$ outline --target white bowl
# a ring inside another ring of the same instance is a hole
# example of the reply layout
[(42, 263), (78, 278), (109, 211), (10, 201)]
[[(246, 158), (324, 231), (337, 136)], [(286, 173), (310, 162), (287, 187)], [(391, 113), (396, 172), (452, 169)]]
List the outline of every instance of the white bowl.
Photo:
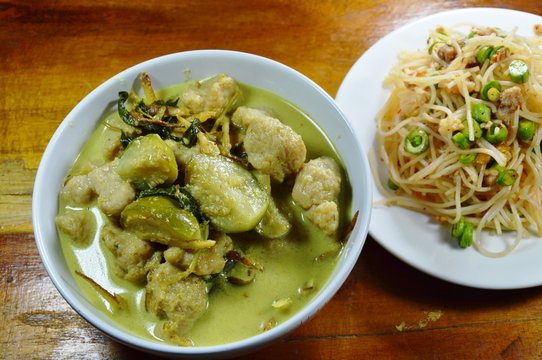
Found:
[[(293, 69), (274, 61), (259, 56), (237, 52), (217, 50), (203, 50), (171, 54), (140, 63), (114, 76), (95, 89), (72, 110), (56, 130), (44, 153), (36, 177), (33, 195), (33, 224), (37, 246), (44, 265), (51, 279), (64, 298), (82, 317), (114, 339), (129, 346), (157, 355), (180, 358), (204, 358), (231, 357), (255, 350), (276, 340), (309, 319), (333, 296), (343, 283), (355, 264), (366, 238), (372, 201), (370, 172), (366, 157), (346, 118), (330, 96), (311, 80)], [(359, 209), (360, 215), (356, 225), (333, 273), (327, 283), (305, 307), (286, 321), (272, 329), (247, 339), (222, 345), (199, 347), (181, 347), (150, 341), (132, 334), (118, 325), (88, 302), (81, 292), (65, 260), (56, 231), (54, 220), (58, 210), (58, 194), (68, 169), (75, 159), (81, 148), (104, 114), (114, 110), (115, 102), (119, 92), (130, 88), (140, 72), (145, 71), (152, 75), (155, 88), (170, 86), (184, 78), (187, 69), (192, 79), (199, 79), (220, 73), (226, 73), (240, 82), (273, 92), (292, 102), (309, 114), (328, 136), (342, 158), (352, 187), (352, 213)]]

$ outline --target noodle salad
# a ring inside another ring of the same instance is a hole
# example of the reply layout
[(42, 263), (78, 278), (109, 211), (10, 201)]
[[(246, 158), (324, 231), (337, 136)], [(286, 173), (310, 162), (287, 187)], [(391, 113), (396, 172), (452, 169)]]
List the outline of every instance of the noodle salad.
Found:
[[(439, 27), (431, 31), (424, 49), (400, 52), (398, 63), (393, 67), (385, 81), (392, 89), (389, 99), (377, 116), (377, 153), (386, 168), (387, 179), (376, 179), (379, 190), (386, 195), (385, 204), (398, 205), (434, 216), (440, 222), (451, 225), (451, 236), (456, 237), (460, 247), (474, 246), (485, 256), (499, 257), (510, 253), (522, 239), (531, 235), (542, 236), (542, 100), (542, 37), (522, 37), (514, 31), (469, 25), (469, 31), (464, 32), (465, 24), (445, 28)], [(502, 251), (489, 251), (481, 240), (484, 229), (500, 234), (508, 230), (516, 232), (515, 240)]]

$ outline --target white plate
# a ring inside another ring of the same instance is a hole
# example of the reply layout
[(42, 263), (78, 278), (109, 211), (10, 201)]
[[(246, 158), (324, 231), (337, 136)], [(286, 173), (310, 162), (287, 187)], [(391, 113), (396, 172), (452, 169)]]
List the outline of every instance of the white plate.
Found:
[[(370, 235), (390, 252), (407, 263), (431, 275), (454, 283), (478, 288), (497, 289), (510, 289), (537, 286), (542, 284), (542, 239), (537, 238), (524, 239), (515, 251), (507, 256), (495, 259), (483, 256), (473, 248), (461, 249), (449, 238), (449, 227), (438, 225), (431, 217), (396, 206), (374, 206), (369, 231)], [(389, 70), (398, 60), (397, 55), (400, 50), (411, 50), (424, 48), (430, 30), (439, 25), (444, 26), (467, 22), (479, 25), (496, 26), (508, 31), (516, 27), (519, 34), (527, 36), (534, 36), (533, 25), (542, 23), (542, 17), (518, 11), (490, 8), (469, 8), (439, 13), (416, 21), (390, 33), (375, 44), (354, 64), (341, 85), (336, 97), (337, 102), (346, 114), (362, 143), (367, 155), (374, 146), (376, 125), (376, 114), (384, 104), (389, 94), (382, 83)], [(374, 201), (382, 200), (383, 196), (374, 186)], [(505, 239), (495, 236), (488, 240), (502, 243)]]

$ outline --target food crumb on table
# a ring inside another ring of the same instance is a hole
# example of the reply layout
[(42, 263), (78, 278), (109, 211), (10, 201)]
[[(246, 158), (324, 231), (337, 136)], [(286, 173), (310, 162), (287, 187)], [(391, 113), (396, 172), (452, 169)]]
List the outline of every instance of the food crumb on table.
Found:
[(436, 310), (434, 311), (424, 312), (425, 316), (424, 318), (419, 320), (413, 324), (410, 325), (403, 321), (398, 325), (395, 325), (395, 328), (400, 332), (407, 330), (411, 330), (425, 328), (430, 322), (435, 322), (441, 318), (444, 313), (440, 310)]

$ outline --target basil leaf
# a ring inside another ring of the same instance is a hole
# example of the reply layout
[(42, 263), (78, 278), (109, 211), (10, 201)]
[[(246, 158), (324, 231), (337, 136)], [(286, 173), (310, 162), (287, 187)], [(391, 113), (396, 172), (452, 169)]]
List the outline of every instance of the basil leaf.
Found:
[(183, 135), (181, 139), (181, 142), (184, 146), (189, 148), (195, 145), (197, 141), (197, 135), (200, 131), (198, 127), (200, 123), (199, 119), (194, 119), (190, 126)]
[(138, 122), (130, 113), (125, 107), (125, 103), (129, 96), (127, 92), (123, 91), (122, 91), (118, 93), (119, 97), (117, 104), (118, 109), (118, 113), (120, 117), (123, 121), (129, 125), (137, 127), (138, 126)]
[(131, 142), (134, 139), (123, 133), (125, 132), (121, 130), (121, 134), (120, 141), (121, 146), (125, 149)]

